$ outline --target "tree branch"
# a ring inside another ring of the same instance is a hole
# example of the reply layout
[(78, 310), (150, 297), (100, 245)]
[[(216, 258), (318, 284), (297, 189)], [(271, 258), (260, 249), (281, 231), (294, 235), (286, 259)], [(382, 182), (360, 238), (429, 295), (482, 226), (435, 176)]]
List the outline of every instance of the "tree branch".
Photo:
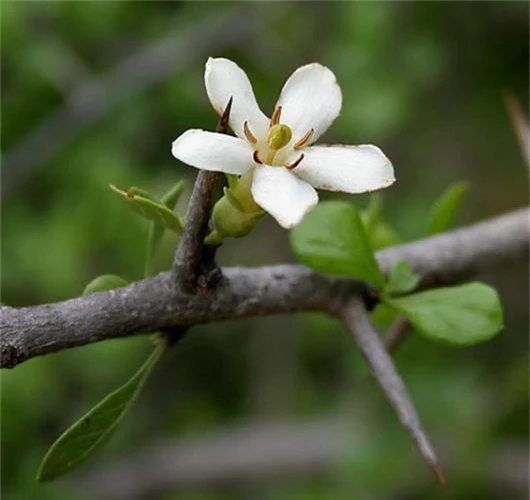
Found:
[[(197, 280), (201, 271), (208, 273), (215, 269), (214, 255), (215, 247), (204, 253), (204, 241), (208, 228), (208, 221), (213, 207), (214, 189), (222, 174), (218, 172), (204, 171), (200, 170), (197, 176), (189, 204), (184, 231), (180, 239), (173, 265), (173, 278), (175, 285), (192, 294), (197, 286)], [(228, 129), (228, 124), (232, 103), (232, 96), (228, 102), (218, 124), (216, 131), (220, 133), (226, 133)], [(203, 269), (200, 268), (203, 263)]]
[[(336, 314), (338, 305), (345, 297), (354, 295), (369, 296), (369, 291), (364, 284), (351, 280), (322, 276), (300, 265), (280, 265), (257, 268), (223, 268), (223, 276), (217, 287), (193, 294), (175, 288), (169, 271), (115, 290), (40, 306), (17, 308), (1, 307), (1, 320), (0, 367), (11, 367), (34, 357), (94, 342), (158, 330), (165, 327), (181, 327), (249, 316), (318, 310)], [(520, 210), (454, 231), (377, 252), (377, 259), (386, 273), (396, 261), (406, 259), (424, 278), (423, 287), (454, 283), (482, 270), (527, 259), (529, 242), (528, 209)]]

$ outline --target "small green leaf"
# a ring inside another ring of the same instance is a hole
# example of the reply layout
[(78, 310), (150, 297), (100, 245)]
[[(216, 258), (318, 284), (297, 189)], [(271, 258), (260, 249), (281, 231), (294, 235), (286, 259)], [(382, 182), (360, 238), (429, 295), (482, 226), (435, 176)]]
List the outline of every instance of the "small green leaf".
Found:
[(380, 249), (399, 244), (401, 239), (395, 230), (388, 224), (382, 220), (378, 220), (367, 232), (368, 238), (372, 249), (376, 251)]
[(384, 285), (384, 278), (376, 261), (358, 212), (352, 205), (342, 202), (325, 202), (320, 204), (304, 218), (302, 222), (290, 232), (290, 239), (293, 250), (297, 256), (302, 262), (318, 271), (331, 274), (346, 275), (365, 280), (381, 290)]
[(396, 294), (401, 294), (409, 292), (417, 287), (422, 277), (414, 271), (408, 262), (402, 260), (394, 264), (389, 274), (389, 278), (387, 283), (386, 292), (391, 295)]
[(110, 185), (111, 189), (119, 195), (123, 199), (128, 202), (132, 209), (137, 213), (147, 219), (158, 223), (180, 235), (182, 233), (183, 227), (181, 220), (173, 211), (163, 204), (154, 200), (135, 194), (129, 190), (130, 191), (125, 191), (118, 188), (116, 186)]
[[(153, 275), (154, 259), (159, 243), (164, 234), (165, 226), (159, 223), (160, 222), (151, 221), (149, 225), (147, 240), (145, 265), (144, 268), (144, 276), (147, 277)], [(168, 209), (173, 210), (182, 194), (185, 185), (185, 181), (181, 180), (174, 185), (162, 198), (161, 201)]]
[(120, 422), (138, 395), (148, 376), (167, 347), (161, 340), (149, 358), (133, 377), (122, 386), (107, 396), (61, 435), (48, 451), (41, 464), (37, 473), (37, 481), (42, 482), (51, 480), (68, 473), (82, 464), (103, 444)]
[(383, 203), (381, 193), (371, 193), (368, 204), (365, 209), (361, 213), (361, 218), (365, 226), (367, 232), (369, 232), (376, 223), (380, 220)]
[(463, 182), (457, 182), (448, 187), (435, 202), (428, 217), (427, 228), (427, 235), (433, 235), (445, 231), (451, 228), (468, 191), (467, 183)]
[(122, 287), (128, 285), (127, 281), (119, 276), (110, 274), (108, 275), (102, 275), (96, 278), (89, 283), (85, 288), (82, 295), (88, 295), (93, 293), (100, 292)]
[(382, 198), (380, 193), (372, 193), (368, 206), (361, 212), (361, 219), (365, 228), (371, 247), (374, 251), (400, 243), (400, 238), (394, 229), (382, 219), (381, 213), (382, 209)]
[(161, 199), (162, 204), (169, 208), (170, 210), (174, 210), (175, 207), (183, 192), (185, 185), (186, 184), (184, 180), (179, 180)]
[(154, 195), (143, 189), (136, 187), (132, 186), (134, 187), (130, 187), (127, 191), (127, 193), (131, 195), (143, 197), (154, 201), (157, 201)]
[(146, 247), (146, 253), (144, 271), (144, 277), (148, 277), (153, 274), (154, 262), (155, 257), (158, 246), (163, 236), (165, 229), (161, 224), (151, 221), (149, 224)]
[(503, 320), (502, 309), (498, 295), (494, 289), (484, 284), (476, 282), (457, 286), (438, 289), (419, 293), (396, 299), (385, 299), (386, 303), (390, 306), (406, 315), (410, 322), (418, 332), (430, 339), (454, 345), (469, 345), (484, 342), (500, 332), (503, 326)]

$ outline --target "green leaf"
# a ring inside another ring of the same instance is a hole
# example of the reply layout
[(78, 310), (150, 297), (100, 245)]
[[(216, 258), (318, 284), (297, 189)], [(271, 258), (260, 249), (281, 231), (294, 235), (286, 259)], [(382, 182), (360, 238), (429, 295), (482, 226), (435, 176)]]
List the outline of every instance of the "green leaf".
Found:
[(148, 277), (153, 274), (154, 262), (156, 251), (161, 240), (163, 236), (165, 229), (161, 224), (154, 222), (150, 222), (148, 230), (146, 249), (146, 253), (144, 271), (144, 277)]
[(290, 239), (293, 250), (297, 256), (302, 262), (318, 271), (325, 273), (350, 276), (367, 281), (380, 290), (384, 287), (384, 278), (376, 261), (358, 212), (352, 205), (342, 202), (322, 202), (300, 222), (290, 233)]
[(93, 293), (100, 292), (122, 287), (128, 285), (128, 281), (119, 276), (110, 274), (108, 275), (102, 275), (96, 278), (89, 283), (85, 288), (82, 295), (88, 295)]
[(382, 207), (382, 198), (380, 192), (372, 194), (368, 205), (361, 213), (361, 219), (365, 228), (371, 247), (374, 251), (400, 243), (400, 237), (393, 228), (383, 220), (381, 215)]
[(467, 183), (463, 182), (458, 182), (453, 184), (443, 192), (441, 196), (436, 200), (432, 208), (428, 217), (427, 228), (427, 235), (433, 235), (445, 231), (451, 228), (468, 191)]
[[(151, 221), (149, 226), (147, 240), (145, 265), (144, 270), (144, 276), (147, 277), (153, 275), (154, 260), (156, 251), (165, 231), (165, 226), (158, 222)], [(162, 198), (161, 201), (168, 209), (173, 210), (181, 196), (185, 185), (185, 181), (181, 180), (174, 185)]]
[(149, 358), (133, 377), (122, 386), (110, 394), (62, 434), (59, 438), (51, 447), (44, 458), (37, 473), (37, 481), (42, 482), (51, 480), (68, 473), (82, 464), (106, 441), (122, 419), (138, 395), (148, 376), (168, 345), (161, 340)]
[(157, 201), (154, 195), (143, 189), (134, 186), (127, 189), (127, 193), (130, 195), (138, 196), (146, 198), (155, 201)]
[(141, 196), (129, 190), (128, 191), (122, 190), (110, 184), (111, 189), (127, 202), (135, 212), (147, 219), (161, 224), (166, 228), (175, 232), (179, 235), (182, 233), (183, 227), (181, 220), (176, 214), (165, 205), (152, 199)]
[(396, 299), (385, 299), (386, 303), (400, 312), (404, 313), (417, 331), (430, 339), (454, 345), (469, 345), (486, 341), (498, 333), (503, 328), (503, 320), (502, 309), (498, 295), (494, 289), (484, 284), (476, 282), (453, 287), (441, 288), (435, 290), (423, 292)]
[(180, 180), (161, 198), (161, 202), (167, 207), (171, 210), (175, 210), (174, 209), (183, 192), (185, 185), (186, 184), (184, 180)]
[(389, 278), (387, 283), (386, 292), (391, 295), (396, 294), (401, 294), (409, 292), (417, 287), (422, 277), (414, 271), (408, 262), (403, 260), (394, 264), (389, 274)]

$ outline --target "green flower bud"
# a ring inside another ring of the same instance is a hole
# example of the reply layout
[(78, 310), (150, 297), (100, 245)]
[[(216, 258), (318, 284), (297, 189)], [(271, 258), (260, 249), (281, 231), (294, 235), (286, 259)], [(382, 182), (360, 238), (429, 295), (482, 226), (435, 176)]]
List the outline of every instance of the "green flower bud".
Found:
[(250, 191), (253, 171), (251, 170), (242, 176), (237, 183), (229, 189), (225, 188), (223, 197), (218, 200), (213, 209), (212, 220), (214, 231), (206, 238), (205, 243), (212, 245), (220, 244), (224, 238), (231, 237), (235, 238), (247, 235), (259, 222), (264, 217), (265, 213), (255, 202)]

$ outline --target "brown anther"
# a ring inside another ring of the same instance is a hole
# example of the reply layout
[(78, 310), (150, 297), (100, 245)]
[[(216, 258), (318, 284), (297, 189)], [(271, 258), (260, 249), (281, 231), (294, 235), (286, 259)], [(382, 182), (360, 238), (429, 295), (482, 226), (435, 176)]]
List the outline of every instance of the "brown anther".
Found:
[(281, 106), (276, 106), (272, 115), (270, 124), (271, 126), (279, 124), (281, 116), (282, 108)]
[(253, 153), (253, 159), (256, 163), (261, 164), (263, 164), (263, 161), (260, 159), (259, 154), (257, 150), (256, 149)]
[(301, 149), (308, 145), (312, 138), (314, 134), (314, 130), (312, 127), (303, 137), (294, 144), (293, 149), (297, 150)]
[(290, 170), (296, 168), (304, 158), (304, 154), (302, 152), (300, 156), (295, 162), (294, 162), (290, 164), (286, 164), (284, 165), (286, 168)]
[(248, 121), (245, 121), (243, 127), (243, 129), (246, 139), (253, 144), (257, 143), (257, 139), (251, 131), (248, 124)]

